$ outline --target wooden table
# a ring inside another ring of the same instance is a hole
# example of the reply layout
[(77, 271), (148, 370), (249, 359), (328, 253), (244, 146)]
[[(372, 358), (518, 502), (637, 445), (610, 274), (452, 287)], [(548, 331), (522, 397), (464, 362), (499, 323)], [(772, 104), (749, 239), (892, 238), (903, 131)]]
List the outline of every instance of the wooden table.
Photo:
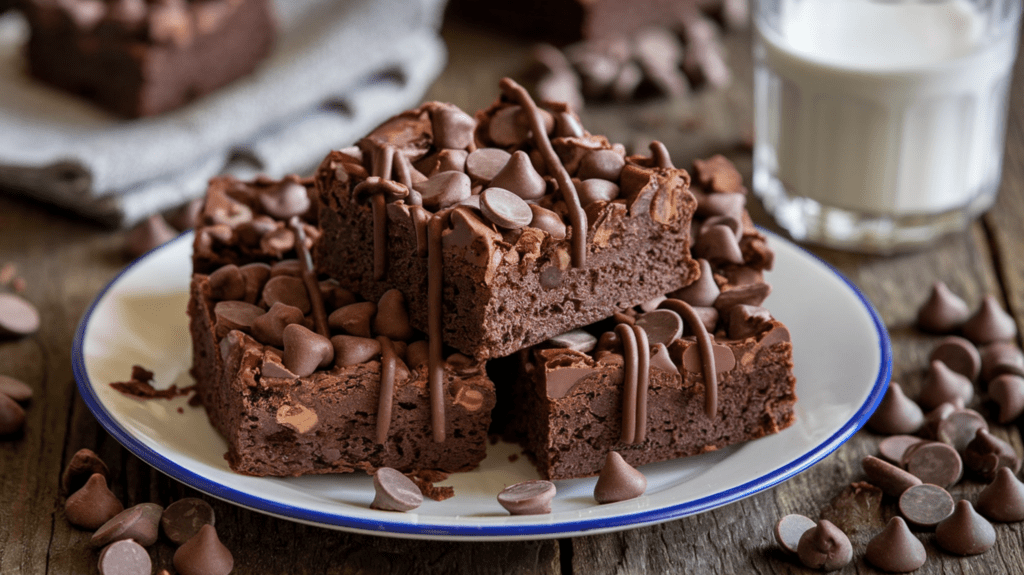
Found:
[[(815, 518), (851, 482), (863, 479), (860, 458), (875, 453), (880, 436), (863, 431), (819, 464), (779, 486), (720, 509), (655, 526), (602, 535), (531, 542), (499, 543), (420, 542), (342, 533), (275, 519), (203, 496), (157, 472), (126, 451), (102, 430), (75, 391), (70, 355), (73, 332), (89, 303), (126, 263), (121, 253), (125, 232), (107, 230), (44, 206), (0, 196), (0, 265), (14, 263), (28, 286), (24, 294), (40, 308), (44, 324), (36, 336), (0, 343), (0, 372), (24, 380), (36, 389), (23, 438), (0, 442), (0, 573), (95, 573), (96, 552), (87, 547), (89, 534), (71, 527), (65, 519), (58, 477), (73, 452), (85, 446), (97, 451), (116, 474), (111, 488), (127, 504), (151, 501), (166, 504), (181, 497), (201, 495), (214, 504), (220, 536), (234, 554), (237, 574), (374, 573), (571, 573), (593, 575), (609, 573), (798, 573), (807, 571), (776, 549), (771, 529), (781, 515), (798, 512)], [(1014, 79), (1003, 183), (997, 206), (966, 232), (948, 238), (926, 251), (884, 259), (813, 249), (850, 278), (876, 306), (892, 335), (895, 377), (913, 396), (919, 388), (924, 364), (936, 338), (915, 331), (912, 320), (932, 281), (943, 280), (974, 307), (986, 293), (996, 294), (1024, 328), (1024, 109), (1024, 63), (1019, 61)], [(692, 158), (722, 151), (735, 160), (749, 179), (751, 159), (744, 142), (751, 130), (751, 69), (749, 36), (742, 34), (729, 38), (730, 58), (738, 77), (730, 90), (677, 102), (656, 102), (626, 107), (609, 105), (591, 108), (583, 115), (587, 128), (640, 150), (652, 139), (665, 141), (680, 166)], [(451, 49), (450, 64), (427, 97), (453, 102), (470, 111), (489, 104), (496, 95), (499, 77), (518, 74), (529, 46), (520, 41), (487, 35), (458, 24), (446, 24), (445, 33)], [(961, 560), (936, 550), (926, 538), (931, 556), (919, 573), (1024, 573), (1024, 524), (997, 526), (998, 545), (984, 555)], [(888, 503), (879, 509), (865, 505), (839, 518), (854, 540), (855, 560), (844, 572), (871, 572), (862, 559), (864, 545), (894, 511)], [(164, 542), (151, 548), (156, 568), (170, 567), (173, 549)], [(1021, 451), (1020, 427), (1001, 427), (996, 431)], [(969, 497), (982, 486), (968, 481), (954, 492)], [(756, 205), (751, 208), (759, 224), (772, 225)]]

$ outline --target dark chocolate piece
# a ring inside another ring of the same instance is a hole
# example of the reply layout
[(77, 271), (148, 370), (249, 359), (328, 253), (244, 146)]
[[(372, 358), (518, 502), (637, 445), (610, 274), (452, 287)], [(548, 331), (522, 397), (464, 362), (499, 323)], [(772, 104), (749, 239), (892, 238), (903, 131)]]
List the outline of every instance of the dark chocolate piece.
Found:
[(212, 506), (204, 500), (197, 498), (184, 498), (170, 504), (162, 513), (160, 521), (164, 534), (173, 542), (179, 545), (183, 544), (195, 536), (204, 525), (215, 525), (215, 515)]
[(911, 487), (922, 484), (922, 480), (910, 473), (896, 466), (871, 456), (865, 456), (862, 461), (862, 467), (870, 483), (877, 486), (887, 495), (898, 497)]
[(949, 333), (960, 328), (970, 316), (970, 312), (968, 306), (960, 297), (953, 293), (949, 289), (942, 281), (933, 284), (929, 298), (918, 311), (917, 320), (918, 326), (927, 331), (938, 333)]
[(647, 479), (642, 473), (627, 463), (618, 452), (612, 451), (607, 454), (599, 477), (594, 489), (594, 498), (599, 504), (613, 503), (638, 497), (643, 494), (647, 486)]
[(546, 514), (551, 512), (551, 501), (556, 494), (556, 488), (554, 484), (545, 480), (528, 480), (507, 487), (500, 492), (497, 497), (498, 502), (512, 515), (529, 515)]
[(414, 482), (397, 470), (387, 467), (381, 467), (374, 472), (373, 483), (376, 495), (369, 508), (378, 510), (403, 512), (415, 509), (423, 503), (423, 494)]
[(994, 546), (996, 539), (995, 529), (987, 520), (976, 512), (970, 502), (961, 499), (956, 505), (951, 515), (936, 526), (935, 539), (937, 544), (946, 551), (960, 555), (975, 555), (985, 552)]
[(65, 493), (72, 493), (80, 489), (89, 479), (94, 474), (99, 474), (106, 478), (109, 473), (107, 466), (96, 453), (87, 448), (82, 448), (73, 455), (62, 475), (61, 486)]
[(1024, 521), (1024, 485), (1008, 467), (1001, 467), (996, 470), (994, 481), (979, 493), (976, 504), (977, 511), (992, 521), (1005, 522), (1015, 522)]
[(923, 407), (930, 409), (934, 408), (945, 402), (953, 402), (958, 400), (965, 404), (969, 402), (974, 396), (974, 389), (970, 380), (950, 368), (943, 362), (936, 360), (932, 360), (927, 374), (924, 379), (919, 397), (919, 401)]
[(919, 528), (928, 529), (933, 528), (953, 512), (954, 504), (952, 497), (945, 489), (933, 484), (922, 484), (906, 489), (900, 497), (898, 505), (900, 513), (911, 524)]
[(928, 361), (939, 360), (946, 364), (949, 368), (972, 381), (977, 380), (981, 370), (981, 357), (977, 348), (969, 341), (963, 338), (955, 336), (949, 336), (940, 342), (933, 350)]
[(993, 295), (986, 295), (980, 307), (962, 326), (964, 335), (976, 344), (984, 345), (1000, 341), (1013, 339), (1017, 334), (1016, 322), (1002, 307)]
[(852, 546), (847, 535), (828, 520), (822, 519), (815, 526), (805, 532), (799, 540), (797, 554), (803, 564), (808, 567), (828, 571), (838, 570), (848, 564), (852, 558)]
[(774, 534), (776, 541), (782, 549), (792, 554), (797, 554), (800, 539), (806, 531), (816, 526), (816, 522), (805, 516), (797, 514), (790, 514), (781, 518), (776, 525), (774, 529)]
[(173, 565), (179, 575), (228, 575), (234, 567), (234, 559), (229, 549), (220, 541), (214, 526), (210, 524), (204, 524), (196, 534), (177, 549), (173, 556)]
[(97, 473), (92, 475), (82, 488), (69, 496), (65, 503), (65, 512), (69, 522), (76, 527), (94, 531), (123, 510), (123, 505), (110, 490), (107, 486), (106, 478), (102, 475)]
[(1016, 375), (1004, 374), (996, 377), (989, 383), (988, 392), (989, 396), (999, 407), (999, 424), (1006, 424), (1018, 418), (1024, 411), (1024, 378)]
[(908, 435), (895, 435), (884, 438), (879, 444), (879, 454), (885, 459), (894, 464), (900, 465), (908, 448), (925, 440), (919, 437)]
[(924, 482), (947, 488), (958, 482), (963, 472), (963, 463), (956, 449), (948, 444), (937, 442), (932, 442), (924, 444), (919, 444), (905, 456), (907, 470)]
[(927, 554), (923, 543), (911, 533), (907, 525), (901, 517), (896, 516), (891, 518), (884, 529), (869, 541), (865, 550), (865, 558), (869, 563), (886, 572), (905, 573), (913, 571), (921, 567), (926, 562)]
[(879, 406), (869, 419), (867, 424), (869, 428), (878, 433), (894, 435), (916, 433), (924, 423), (924, 415), (920, 407), (915, 402), (904, 395), (901, 385), (895, 382), (891, 382)]
[(143, 503), (124, 510), (113, 517), (100, 527), (89, 541), (95, 547), (103, 547), (113, 542), (128, 539), (132, 539), (144, 547), (148, 547), (157, 541), (159, 533), (161, 516), (164, 508), (154, 503)]
[(993, 480), (999, 468), (1005, 467), (1016, 473), (1021, 469), (1021, 460), (1012, 445), (988, 432), (988, 428), (978, 428), (974, 438), (967, 444), (963, 454), (963, 462), (965, 467), (987, 481)]

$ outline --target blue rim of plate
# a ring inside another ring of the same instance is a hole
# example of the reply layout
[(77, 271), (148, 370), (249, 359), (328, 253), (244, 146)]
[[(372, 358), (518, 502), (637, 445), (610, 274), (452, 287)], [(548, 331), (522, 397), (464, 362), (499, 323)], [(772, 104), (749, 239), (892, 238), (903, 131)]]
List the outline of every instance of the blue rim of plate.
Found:
[(892, 350), (889, 335), (877, 311), (860, 290), (840, 272), (812, 252), (769, 231), (759, 227), (772, 241), (788, 243), (833, 273), (855, 294), (869, 314), (876, 331), (881, 360), (878, 373), (868, 398), (847, 422), (831, 436), (790, 463), (736, 487), (701, 498), (642, 512), (593, 519), (524, 525), (465, 526), (424, 523), (398, 523), (315, 511), (283, 504), (230, 488), (201, 476), (171, 461), (148, 447), (121, 427), (101, 403), (87, 374), (83, 350), (85, 334), (92, 314), (109, 290), (129, 271), (153, 253), (192, 234), (188, 232), (132, 261), (96, 296), (78, 325), (72, 347), (73, 371), (79, 392), (87, 406), (105, 430), (129, 451), (159, 471), (199, 491), (249, 509), (278, 517), (321, 526), (373, 535), (443, 539), (453, 537), (476, 540), (585, 535), (589, 532), (606, 531), (650, 525), (704, 512), (739, 500), (788, 480), (828, 456), (863, 427), (882, 399), (892, 374)]

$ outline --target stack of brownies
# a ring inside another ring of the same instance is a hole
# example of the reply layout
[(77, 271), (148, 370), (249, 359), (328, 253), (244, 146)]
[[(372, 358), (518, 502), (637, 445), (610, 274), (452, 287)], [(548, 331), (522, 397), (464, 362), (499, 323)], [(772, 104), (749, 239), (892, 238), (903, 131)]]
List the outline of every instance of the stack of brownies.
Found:
[(390, 119), (352, 147), (328, 154), (312, 180), (213, 180), (196, 236), (189, 312), (198, 392), (213, 425), (228, 439), (231, 469), (244, 474), (286, 476), (394, 467), (404, 472), (454, 472), (472, 469), (484, 458), (489, 436), (500, 435), (519, 442), (546, 479), (595, 476), (612, 449), (634, 465), (697, 454), (776, 432), (793, 423), (792, 346), (787, 329), (760, 306), (770, 291), (762, 276), (774, 257), (745, 211), (746, 190), (736, 169), (722, 157), (693, 162), (695, 177), (674, 166), (664, 146), (652, 143), (650, 155), (626, 155), (624, 147), (587, 132), (566, 105), (534, 101), (518, 84), (504, 79), (499, 100), (473, 117), (449, 104), (431, 102)]

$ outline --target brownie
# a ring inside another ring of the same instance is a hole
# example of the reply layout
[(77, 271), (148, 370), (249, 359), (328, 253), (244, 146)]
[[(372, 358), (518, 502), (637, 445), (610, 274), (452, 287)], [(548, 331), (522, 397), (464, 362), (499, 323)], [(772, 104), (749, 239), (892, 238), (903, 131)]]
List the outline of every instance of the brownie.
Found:
[(26, 51), (30, 73), (37, 79), (81, 96), (114, 113), (129, 118), (150, 116), (176, 109), (252, 71), (271, 52), (276, 28), (270, 0), (120, 0), (113, 2), (98, 0), (25, 0), (22, 4), (32, 30)]
[(390, 119), (352, 148), (330, 153), (314, 177), (320, 204), (321, 237), (316, 246), (318, 270), (371, 301), (393, 287), (401, 291), (408, 302), (413, 326), (429, 333), (432, 321), (446, 344), (479, 360), (506, 356), (573, 328), (588, 325), (620, 310), (690, 284), (697, 275), (697, 263), (690, 255), (690, 222), (698, 204), (689, 190), (690, 174), (674, 167), (660, 143), (652, 146), (652, 157), (626, 157), (624, 147), (583, 130), (576, 115), (559, 103), (536, 105), (523, 88), (505, 78), (500, 100), (472, 117), (450, 104), (429, 103)]
[[(227, 460), (235, 472), (260, 476), (291, 476), (373, 470), (388, 466), (405, 472), (435, 470), (447, 473), (472, 469), (484, 458), (495, 393), (482, 364), (455, 353), (444, 363), (443, 442), (432, 431), (432, 398), (427, 382), (426, 345), (420, 334), (405, 328), (401, 334), (379, 323), (387, 303), (376, 304), (378, 323), (365, 315), (361, 326), (336, 319), (338, 309), (357, 303), (355, 297), (328, 281), (318, 283), (330, 319), (330, 340), (315, 333), (315, 320), (302, 313), (306, 296), (297, 268), (286, 261), (271, 268), (265, 264), (250, 264), (250, 268), (267, 268), (265, 274), (243, 274), (246, 290), (232, 289), (224, 271), (238, 272), (231, 263), (210, 275), (198, 273), (192, 277), (189, 311), (197, 392), (214, 427), (228, 440)], [(331, 359), (299, 371), (302, 338), (324, 342)], [(388, 420), (381, 422), (382, 392), (390, 395)], [(291, 282), (291, 294), (269, 284)], [(391, 373), (391, 385), (384, 385), (386, 369)], [(224, 299), (243, 293), (243, 300)]]

